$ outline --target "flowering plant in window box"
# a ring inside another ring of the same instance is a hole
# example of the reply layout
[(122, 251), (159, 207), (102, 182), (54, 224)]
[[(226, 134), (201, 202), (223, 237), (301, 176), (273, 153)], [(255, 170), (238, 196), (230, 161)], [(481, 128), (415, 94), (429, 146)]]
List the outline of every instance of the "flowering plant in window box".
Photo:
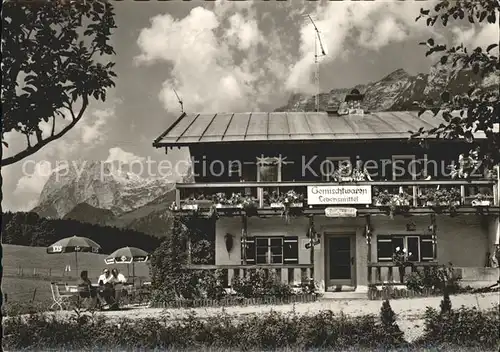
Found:
[(198, 199), (194, 197), (190, 197), (184, 201), (184, 204), (182, 204), (181, 209), (184, 210), (196, 210), (198, 209), (198, 205), (196, 201), (198, 200)]
[(264, 200), (272, 207), (280, 208), (287, 207), (303, 208), (304, 196), (298, 193), (293, 190), (291, 190), (286, 193), (278, 194), (278, 192), (274, 191), (270, 193), (268, 192), (264, 192)]
[(491, 205), (491, 201), (493, 198), (494, 197), (488, 194), (478, 193), (477, 195), (476, 193), (475, 199), (471, 201), (472, 206), (477, 207), (487, 207)]
[(229, 199), (225, 193), (220, 192), (215, 194), (212, 198), (212, 200), (216, 206), (216, 208), (241, 208), (243, 207), (240, 200), (241, 196), (241, 194), (237, 193), (232, 193), (231, 197)]
[(423, 206), (430, 207), (438, 211), (444, 208), (448, 208), (451, 212), (455, 212), (457, 207), (459, 207), (461, 203), (461, 194), (459, 189), (455, 188), (445, 189), (447, 188), (442, 189), (441, 190), (439, 186), (435, 189), (428, 189), (426, 190), (418, 196), (419, 201)]
[(458, 166), (455, 164), (450, 165), (449, 167), (451, 170), (451, 177), (454, 179), (458, 177), (459, 178), (467, 179), (480, 167), (481, 163), (479, 159), (479, 154), (477, 150), (471, 152), (466, 156), (463, 154), (460, 155), (458, 161)]
[(410, 210), (413, 199), (411, 195), (401, 190), (398, 194), (392, 194), (387, 189), (381, 192), (375, 191), (375, 195), (373, 198), (373, 204), (377, 207), (383, 208), (387, 208), (392, 219), (395, 213), (405, 213)]
[(359, 182), (363, 181), (370, 180), (369, 176), (366, 175), (366, 172), (357, 168), (352, 169), (350, 165), (342, 165), (339, 169), (334, 172), (331, 178), (333, 182)]
[(264, 198), (269, 205), (273, 208), (278, 208), (282, 209), (282, 217), (283, 215), (288, 223), (289, 216), (294, 214), (298, 214), (302, 211), (304, 203), (304, 196), (298, 193), (293, 190), (291, 190), (286, 193), (278, 194), (275, 190), (270, 194), (267, 192), (264, 193)]

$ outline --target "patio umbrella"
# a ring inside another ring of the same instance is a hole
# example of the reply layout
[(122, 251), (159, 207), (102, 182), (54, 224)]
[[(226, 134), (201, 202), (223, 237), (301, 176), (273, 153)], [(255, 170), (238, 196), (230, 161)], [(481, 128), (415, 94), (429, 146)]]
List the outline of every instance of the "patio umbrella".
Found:
[(143, 250), (135, 247), (124, 247), (115, 251), (107, 257), (104, 260), (107, 265), (116, 264), (128, 264), (132, 263), (133, 283), (135, 280), (135, 263), (143, 263), (147, 262), (149, 258), (149, 254)]
[(80, 237), (75, 235), (75, 236), (64, 238), (47, 247), (47, 253), (50, 254), (75, 253), (76, 271), (78, 276), (78, 252), (86, 252), (99, 253), (101, 250), (101, 246), (94, 241), (88, 238), (84, 237)]

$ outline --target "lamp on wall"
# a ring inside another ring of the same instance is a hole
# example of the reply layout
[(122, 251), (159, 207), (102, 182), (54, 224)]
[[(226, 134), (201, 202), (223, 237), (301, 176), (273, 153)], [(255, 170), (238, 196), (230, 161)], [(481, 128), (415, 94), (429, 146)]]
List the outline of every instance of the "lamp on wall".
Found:
[(409, 231), (416, 231), (416, 224), (412, 221), (410, 221), (410, 222), (406, 224), (406, 230)]
[(364, 235), (367, 244), (370, 244), (372, 236), (373, 228), (371, 224), (371, 220), (370, 215), (366, 215), (366, 221), (364, 233), (363, 235)]

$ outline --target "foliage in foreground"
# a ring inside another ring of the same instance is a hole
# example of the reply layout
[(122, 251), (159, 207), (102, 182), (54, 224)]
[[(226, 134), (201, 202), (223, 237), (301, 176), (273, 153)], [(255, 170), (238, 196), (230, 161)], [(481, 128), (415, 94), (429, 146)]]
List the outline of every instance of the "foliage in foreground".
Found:
[[(114, 9), (110, 2), (103, 0), (93, 0), (84, 2), (62, 1), (2, 1), (2, 26), (4, 33), (2, 37), (2, 147), (10, 148), (4, 138), (6, 133), (13, 132), (26, 138), (27, 145), (21, 150), (10, 156), (2, 158), (2, 166), (13, 164), (33, 154), (49, 143), (61, 137), (80, 121), (92, 99), (105, 101), (107, 89), (115, 86), (114, 81), (115, 74), (112, 70), (115, 64), (108, 59), (116, 53), (110, 44), (112, 31), (116, 28)], [(43, 124), (48, 128), (45, 132)]]
[[(417, 345), (454, 344), (459, 346), (478, 347), (483, 347), (497, 350), (500, 343), (500, 305), (499, 305), (488, 311), (481, 311), (475, 308), (468, 308), (462, 307), (458, 309), (451, 309), (451, 306), (443, 309), (439, 312), (435, 309), (428, 307), (425, 314), (425, 331), (423, 337), (416, 342)], [(442, 302), (446, 302), (445, 298)]]
[[(425, 42), (419, 43), (428, 47), (426, 56), (441, 53), (440, 61), (441, 65), (451, 64), (447, 71), (451, 71), (458, 67), (471, 71), (464, 94), (453, 96), (448, 91), (443, 91), (438, 101), (430, 101), (420, 112), (422, 113), (429, 108), (435, 116), (440, 110), (446, 122), (437, 127), (426, 131), (422, 129), (414, 133), (413, 137), (421, 138), (430, 135), (448, 139), (464, 139), (470, 143), (471, 154), (474, 160), (483, 162), (487, 165), (497, 165), (500, 161), (500, 133), (494, 129), (500, 121), (500, 101), (498, 91), (498, 84), (500, 65), (498, 58), (498, 38), (492, 36), (489, 45), (467, 48), (467, 43), (450, 47), (437, 42), (432, 38)], [(474, 26), (483, 25), (498, 25), (498, 15), (500, 8), (499, 0), (461, 0), (455, 1), (441, 0), (431, 8), (422, 9), (416, 20), (424, 20), (427, 26), (442, 26), (462, 24), (467, 21)], [(494, 84), (490, 84), (491, 88), (484, 91), (473, 85), (474, 81), (482, 81), (489, 77)], [(487, 141), (483, 144), (475, 143), (474, 136), (476, 132), (484, 133)], [(458, 115), (453, 112), (461, 111)]]
[(443, 314), (429, 308), (425, 316), (425, 334), (414, 346), (406, 343), (402, 333), (397, 325), (394, 314), (387, 300), (381, 310), (380, 320), (373, 316), (349, 317), (329, 311), (323, 311), (313, 315), (300, 315), (296, 313), (281, 313), (273, 312), (257, 315), (244, 316), (237, 319), (223, 312), (217, 316), (202, 318), (191, 314), (182, 319), (173, 319), (166, 315), (160, 318), (150, 318), (131, 320), (108, 321), (103, 317), (78, 313), (65, 320), (60, 317), (37, 314), (26, 317), (16, 317), (4, 321), (4, 348), (13, 350), (25, 348), (36, 349), (58, 348), (75, 349), (93, 349), (97, 348), (160, 349), (196, 349), (209, 348), (251, 350), (276, 349), (276, 348), (346, 350), (428, 347), (432, 346), (451, 345), (471, 348), (480, 346), (484, 350), (493, 350), (500, 341), (499, 334), (499, 308), (485, 312), (463, 308)]

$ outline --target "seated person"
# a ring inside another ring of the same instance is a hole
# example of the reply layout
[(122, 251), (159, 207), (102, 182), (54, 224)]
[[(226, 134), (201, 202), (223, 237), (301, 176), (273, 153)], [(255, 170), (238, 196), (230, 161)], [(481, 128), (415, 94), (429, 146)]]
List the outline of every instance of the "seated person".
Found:
[(103, 268), (103, 274), (99, 277), (98, 282), (100, 288), (99, 293), (99, 294), (105, 301), (105, 302), (111, 306), (115, 304), (115, 290), (111, 281), (112, 280), (112, 276), (110, 273), (109, 269), (105, 268), (104, 270)]
[(88, 277), (88, 270), (87, 272), (86, 270), (81, 272), (80, 279), (78, 283), (78, 288), (79, 296), (82, 298), (90, 298), (91, 300), (91, 305), (94, 306), (97, 304), (97, 293), (96, 289), (92, 286), (90, 279)]
[(123, 283), (126, 283), (127, 280), (123, 274), (119, 273), (119, 272), (115, 267), (111, 272), (111, 276), (108, 282), (113, 284), (115, 292), (115, 298), (116, 302), (119, 302), (123, 289)]
[(103, 286), (110, 280), (111, 276), (109, 269), (105, 268), (103, 270), (103, 274), (100, 275), (98, 279), (98, 284), (99, 286)]

